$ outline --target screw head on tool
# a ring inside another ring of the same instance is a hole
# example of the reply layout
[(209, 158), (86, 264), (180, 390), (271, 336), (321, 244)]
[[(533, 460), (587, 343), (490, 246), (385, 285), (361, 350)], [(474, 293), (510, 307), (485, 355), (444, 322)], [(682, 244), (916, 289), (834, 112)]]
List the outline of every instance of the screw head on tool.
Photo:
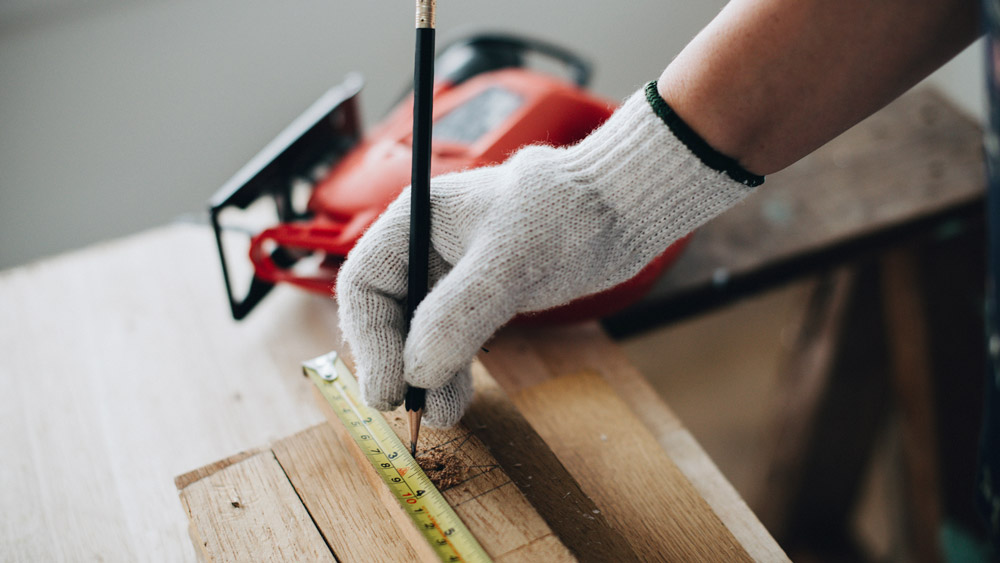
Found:
[(303, 363), (303, 367), (314, 370), (319, 377), (326, 381), (335, 381), (338, 377), (337, 371), (335, 366), (338, 354), (334, 351), (322, 356), (318, 357)]

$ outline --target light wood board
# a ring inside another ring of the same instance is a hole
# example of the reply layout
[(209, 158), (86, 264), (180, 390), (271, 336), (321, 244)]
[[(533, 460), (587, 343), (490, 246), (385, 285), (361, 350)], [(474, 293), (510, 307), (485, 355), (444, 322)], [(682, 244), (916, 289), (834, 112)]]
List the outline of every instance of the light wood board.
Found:
[(6, 390), (0, 396), (0, 441), (6, 454), (0, 465), (0, 539), (5, 559), (32, 561), (112, 560), (121, 561), (195, 561), (195, 553), (188, 535), (188, 523), (173, 484), (174, 476), (236, 452), (251, 449), (324, 420), (300, 374), (299, 361), (327, 352), (338, 339), (335, 304), (329, 300), (281, 288), (243, 324), (230, 320), (210, 231), (202, 226), (174, 225), (0, 273), (0, 343), (0, 378)]
[[(612, 527), (591, 499), (488, 375), (480, 370), (476, 377), (477, 393), (462, 423), (450, 429), (423, 428), (418, 455), (435, 452), (454, 457), (455, 463), (464, 469), (459, 482), (439, 488), (443, 495), (494, 561), (605, 561), (612, 559), (625, 562), (638, 559), (621, 533)], [(365, 474), (384, 505), (394, 512), (401, 528), (409, 529), (407, 518), (359, 450), (351, 445), (350, 451), (358, 462), (357, 471)], [(405, 445), (409, 438), (405, 413), (401, 408), (385, 416)], [(321, 395), (317, 394), (332, 426), (340, 432), (342, 440), (351, 442), (340, 421)], [(418, 536), (411, 541), (420, 547), (426, 541)]]
[[(0, 370), (8, 391), (0, 397), (4, 421), (0, 433), (9, 461), (0, 465), (0, 488), (0, 539), (13, 560), (97, 559), (194, 561), (197, 556), (189, 537), (188, 521), (173, 485), (174, 477), (239, 451), (249, 451), (324, 420), (300, 371), (300, 361), (331, 351), (340, 341), (334, 301), (280, 287), (241, 324), (229, 318), (210, 230), (202, 226), (174, 225), (0, 274), (0, 308), (6, 317), (0, 331), (5, 347)], [(632, 379), (608, 380), (653, 434), (728, 528), (756, 559), (773, 560), (774, 545), (759, 553), (748, 541), (769, 545), (767, 534), (684, 428), (664, 408), (643, 411), (643, 404), (661, 403), (637, 373)], [(551, 362), (589, 346), (588, 339), (574, 340), (593, 331), (605, 339), (596, 325), (585, 325), (569, 346), (557, 332), (542, 339), (531, 336), (541, 348), (531, 351)], [(637, 392), (622, 391), (631, 384)]]
[[(607, 394), (607, 408), (620, 408), (619, 401), (627, 406), (629, 420), (636, 419), (666, 452), (672, 462), (751, 559), (759, 561), (785, 561), (787, 556), (670, 409), (628, 361), (622, 352), (595, 323), (556, 328), (510, 327), (487, 344), (488, 353), (479, 354), (482, 364), (510, 395), (513, 402), (546, 441), (556, 450), (562, 442), (582, 439), (576, 425), (581, 417), (570, 417), (535, 400), (532, 389), (565, 378), (586, 378), (599, 395), (613, 390), (617, 397)], [(594, 462), (574, 467), (567, 459), (563, 461), (582, 485), (588, 478), (614, 480), (618, 474), (618, 464), (613, 455), (605, 455), (606, 464)], [(582, 438), (590, 440), (588, 452), (601, 452), (607, 442), (603, 439), (617, 424), (611, 423), (606, 430), (593, 430)], [(712, 534), (718, 528), (708, 527), (705, 533)], [(601, 377), (599, 382), (592, 379), (595, 374)], [(595, 502), (601, 503), (595, 491)], [(672, 491), (660, 494), (676, 494)]]
[[(459, 457), (466, 471), (460, 482), (441, 492), (495, 561), (603, 561), (610, 560), (721, 561), (784, 560), (784, 554), (764, 533), (744, 546), (699, 493), (623, 399), (596, 370), (558, 376), (542, 360), (533, 367), (518, 366), (515, 373), (505, 372), (502, 362), (494, 368), (502, 374), (519, 376), (519, 389), (510, 400), (481, 365), (473, 367), (478, 393), (462, 425), (447, 430), (425, 429), (422, 433), (421, 450), (441, 450)], [(292, 477), (302, 473), (283, 450), (302, 452), (318, 448), (291, 437), (273, 448), (294, 485), (306, 506), (317, 506), (321, 513), (314, 519), (339, 560), (355, 560), (358, 554), (345, 551), (343, 545), (376, 543), (393, 548), (406, 545), (421, 561), (432, 557), (422, 539), (333, 413), (326, 409), (340, 450), (324, 450), (341, 461), (326, 460), (325, 467), (336, 467), (340, 475), (311, 481)], [(350, 503), (353, 521), (329, 527), (326, 507), (341, 502)], [(387, 419), (404, 441), (408, 438), (402, 410), (387, 414)], [(354, 529), (381, 533), (381, 539), (352, 542)], [(589, 343), (611, 351), (615, 347), (590, 335)], [(492, 344), (504, 348), (516, 336), (504, 335)], [(227, 528), (235, 523), (224, 520), (210, 525)], [(520, 354), (546, 350), (528, 345)], [(531, 334), (530, 342), (548, 342), (538, 334)], [(207, 501), (225, 505), (226, 497)], [(326, 408), (326, 401), (317, 392), (317, 400)], [(344, 491), (350, 491), (351, 499), (341, 500)], [(662, 409), (659, 416), (667, 419), (670, 412)]]
[[(240, 561), (259, 560), (263, 554), (270, 554), (269, 561), (335, 561), (287, 477), (272, 452), (262, 452), (232, 464), (186, 486), (182, 491), (181, 498), (192, 524), (192, 539), (207, 561)], [(217, 522), (225, 522), (226, 526), (217, 526)]]
[[(422, 433), (421, 451), (438, 451), (454, 457), (464, 470), (459, 483), (441, 489), (441, 493), (494, 561), (527, 561), (531, 560), (574, 561), (568, 550), (556, 536), (474, 434), (461, 424), (451, 429), (439, 430), (425, 428)], [(426, 540), (418, 534), (397, 501), (353, 442), (335, 413), (326, 408), (330, 425), (340, 433), (341, 440), (350, 444), (339, 453), (356, 461), (352, 472), (365, 478), (377, 498), (377, 509), (388, 511), (407, 543), (417, 550), (426, 548)], [(401, 409), (387, 415), (387, 419), (399, 434), (406, 435), (405, 415)], [(317, 400), (326, 404), (322, 396), (317, 393)], [(361, 510), (363, 516), (369, 511)]]

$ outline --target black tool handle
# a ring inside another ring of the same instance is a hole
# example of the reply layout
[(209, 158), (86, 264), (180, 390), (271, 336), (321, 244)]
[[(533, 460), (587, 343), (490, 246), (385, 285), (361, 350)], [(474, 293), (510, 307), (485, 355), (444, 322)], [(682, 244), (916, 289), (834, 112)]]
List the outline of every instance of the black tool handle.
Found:
[[(414, 98), (411, 185), (411, 196), (407, 305), (407, 332), (415, 310), (427, 293), (429, 280), (430, 212), (430, 171), (431, 155), (435, 28), (431, 27), (416, 28)], [(424, 407), (425, 389), (411, 386), (407, 390), (405, 405), (406, 411), (417, 411)]]

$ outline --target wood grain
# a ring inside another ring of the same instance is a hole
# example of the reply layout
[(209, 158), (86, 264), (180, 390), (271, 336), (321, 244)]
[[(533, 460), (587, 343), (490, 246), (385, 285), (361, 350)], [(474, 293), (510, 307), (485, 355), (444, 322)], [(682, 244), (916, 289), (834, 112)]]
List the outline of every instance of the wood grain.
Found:
[[(527, 388), (515, 395), (514, 400), (585, 490), (589, 491), (602, 511), (623, 533), (638, 554), (646, 560), (707, 561), (752, 561), (750, 557), (690, 484), (664, 451), (601, 377), (590, 371), (574, 375), (564, 376)], [(571, 421), (572, 431), (565, 432), (566, 424), (561, 421)], [(546, 416), (534, 416), (543, 411)]]
[(318, 530), (317, 530), (273, 454), (268, 451), (250, 457), (222, 469), (185, 487), (181, 492), (181, 500), (191, 520), (203, 559), (211, 562), (242, 561), (336, 561)]
[[(8, 424), (0, 426), (0, 439), (19, 462), (0, 465), (3, 482), (20, 486), (0, 488), (3, 543), (17, 559), (54, 560), (78, 557), (142, 560), (142, 552), (177, 561), (193, 561), (197, 556), (189, 536), (189, 521), (176, 496), (174, 478), (233, 452), (249, 450), (323, 421), (308, 381), (301, 377), (300, 360), (328, 352), (340, 342), (333, 301), (280, 287), (242, 323), (230, 321), (220, 285), (211, 234), (205, 227), (174, 225), (0, 275), (0, 306), (11, 319), (0, 330), (9, 346), (0, 366), (11, 385), (0, 401)], [(684, 455), (711, 483), (698, 489), (736, 507), (742, 502), (692, 439)], [(592, 346), (591, 331), (605, 339), (596, 325), (586, 325), (578, 345)], [(40, 370), (46, 377), (20, 377)], [(664, 424), (680, 427), (674, 418)]]
[(405, 522), (402, 528), (376, 494), (359, 468), (357, 459), (347, 453), (355, 444), (346, 442), (329, 424), (321, 424), (276, 442), (271, 449), (310, 515), (341, 563), (356, 561), (393, 561), (408, 562), (433, 559), (433, 553), (420, 543), (415, 549), (412, 542), (403, 540), (403, 533), (412, 532), (412, 524)]
[(462, 421), (477, 437), (542, 518), (579, 561), (603, 562), (613, 560), (622, 563), (639, 559), (623, 535), (610, 524), (589, 495), (584, 491), (559, 459), (515, 407), (506, 394), (480, 365), (475, 364), (473, 370), (476, 394)]
[(0, 440), (13, 462), (0, 464), (0, 543), (14, 560), (148, 560), (193, 561), (196, 556), (173, 481), (176, 476), (235, 452), (250, 449), (323, 420), (298, 367), (301, 359), (325, 353), (338, 339), (335, 304), (324, 298), (282, 289), (241, 325), (229, 319), (210, 230), (200, 226), (174, 225), (0, 273), (0, 341), (5, 343), (0, 363), (0, 377), (8, 386), (0, 398)]
[[(701, 497), (753, 559), (759, 561), (787, 561), (786, 555), (696, 441), (648, 383), (595, 322), (563, 327), (534, 328), (513, 326), (500, 332), (486, 347), (491, 352), (480, 354), (479, 359), (493, 377), (507, 392), (516, 406), (549, 444), (557, 444), (576, 435), (575, 425), (578, 415), (567, 418), (545, 408), (538, 409), (519, 401), (520, 393), (557, 378), (596, 372), (628, 407), (632, 414), (653, 436)], [(598, 479), (614, 480), (618, 477), (617, 465), (588, 468), (598, 472)], [(544, 432), (541, 425), (549, 426), (551, 434)]]
[(229, 466), (261, 453), (263, 450), (259, 448), (254, 449), (238, 453), (231, 456), (178, 476), (174, 480), (175, 487), (180, 491), (189, 485), (213, 474)]
[[(425, 428), (421, 430), (419, 454), (426, 451), (440, 451), (457, 458), (466, 471), (459, 483), (441, 490), (442, 494), (493, 561), (576, 561), (571, 553), (538, 513), (477, 436), (464, 425), (460, 424), (448, 429)], [(416, 531), (405, 512), (357, 447), (323, 396), (317, 391), (316, 396), (330, 424), (345, 442), (350, 442), (349, 450), (355, 461), (355, 469), (369, 481), (370, 490), (394, 520), (396, 527), (416, 550), (426, 547), (426, 541)], [(386, 415), (386, 419), (406, 444), (409, 439), (405, 413), (401, 408)]]

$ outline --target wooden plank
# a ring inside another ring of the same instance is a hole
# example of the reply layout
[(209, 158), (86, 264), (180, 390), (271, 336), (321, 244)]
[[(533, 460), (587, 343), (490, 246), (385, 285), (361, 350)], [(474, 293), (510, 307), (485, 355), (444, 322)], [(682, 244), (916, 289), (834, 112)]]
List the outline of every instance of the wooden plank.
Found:
[(356, 561), (388, 561), (411, 562), (434, 557), (427, 550), (417, 551), (409, 541), (403, 541), (401, 531), (389, 510), (373, 491), (364, 475), (359, 469), (356, 459), (346, 452), (355, 445), (347, 442), (328, 424), (321, 424), (272, 444), (274, 454), (310, 515), (341, 563)]
[[(580, 420), (579, 411), (592, 413), (595, 397), (601, 404), (596, 416), (588, 416), (596, 426), (583, 425), (582, 435), (594, 435), (593, 428), (613, 428), (624, 434), (600, 441), (605, 452), (590, 456), (596, 445), (571, 440), (554, 449), (558, 459), (525, 422), (500, 389), (478, 364), (474, 369), (478, 394), (464, 422), (471, 426), (447, 430), (426, 429), (421, 441), (426, 449), (439, 448), (461, 457), (465, 467), (473, 468), (458, 485), (443, 490), (446, 497), (494, 559), (501, 561), (530, 560), (573, 560), (563, 543), (578, 542), (574, 551), (582, 561), (628, 560), (631, 550), (617, 534), (609, 539), (619, 545), (605, 548), (587, 534), (600, 534), (609, 521), (624, 534), (641, 559), (750, 560), (748, 556), (634, 416), (602, 379), (594, 374), (567, 384), (590, 400), (590, 404), (559, 384), (574, 378), (562, 378), (524, 389), (525, 404), (544, 403), (531, 409), (555, 413), (554, 419)], [(318, 428), (274, 444), (275, 453), (316, 523), (333, 546), (344, 529), (382, 527), (389, 537), (411, 525), (392, 497), (373, 473), (356, 471), (368, 467), (365, 458), (333, 460), (350, 437), (338, 436), (339, 447), (314, 443), (323, 433)], [(559, 538), (533, 508), (538, 506), (556, 526), (577, 525), (585, 531), (569, 531)], [(330, 492), (346, 489), (361, 493), (342, 500), (352, 507), (334, 507)], [(398, 411), (388, 417), (402, 438), (406, 438), (404, 415)], [(334, 522), (338, 512), (349, 512), (358, 519), (350, 522)], [(350, 546), (333, 548), (342, 559), (352, 560), (358, 553), (342, 556)], [(571, 459), (571, 466), (584, 468), (581, 474), (565, 468), (559, 459)], [(593, 476), (607, 473), (610, 467), (617, 476), (609, 482)], [(639, 463), (625, 455), (633, 449), (644, 453)], [(383, 537), (362, 543), (400, 545)], [(576, 485), (576, 474), (593, 479), (584, 485)], [(582, 491), (596, 490), (597, 503), (586, 496)], [(418, 536), (406, 540), (418, 547), (423, 540)], [(587, 465), (593, 462), (607, 465), (598, 471)], [(371, 488), (359, 487), (367, 474)], [(380, 507), (387, 512), (381, 516), (371, 507)], [(523, 527), (538, 527), (533, 536)], [(353, 482), (343, 480), (353, 472)], [(352, 441), (347, 449), (356, 451)]]
[(523, 390), (514, 396), (514, 401), (585, 489), (589, 491), (602, 511), (624, 534), (638, 554), (645, 557), (660, 556), (668, 560), (689, 561), (752, 561), (750, 557), (684, 477), (652, 436), (602, 378), (594, 372), (582, 372), (576, 375), (562, 376)]
[(491, 455), (525, 496), (529, 502), (579, 561), (615, 561), (622, 562), (639, 560), (622, 533), (612, 527), (590, 496), (584, 491), (559, 459), (516, 408), (505, 393), (479, 363), (472, 367), (476, 394), (462, 421), (480, 439)]
[(259, 448), (241, 452), (178, 476), (174, 480), (175, 486), (179, 491), (194, 483), (234, 464), (256, 455), (264, 451)]
[(34, 561), (85, 560), (142, 561), (145, 553), (169, 561), (194, 561), (196, 556), (173, 481), (178, 475), (229, 454), (258, 446), (323, 421), (300, 369), (300, 360), (327, 352), (339, 340), (335, 302), (281, 287), (245, 321), (235, 324), (228, 313), (211, 232), (203, 226), (173, 225), (0, 273), (0, 338), (5, 344), (0, 363), (0, 377), (10, 385), (0, 399), (0, 439), (13, 462), (0, 464), (0, 482), (18, 486), (0, 486), (0, 544), (13, 559)]
[[(335, 414), (319, 390), (314, 388), (313, 397), (328, 420), (328, 426), (337, 434), (338, 442), (346, 446), (342, 452), (346, 452), (348, 465), (345, 470), (354, 475), (361, 477), (363, 483), (360, 503), (361, 503), (359, 515), (363, 521), (371, 518), (379, 521), (369, 524), (377, 527), (388, 526), (392, 531), (386, 533), (395, 534), (397, 542), (407, 544), (409, 550), (415, 552), (419, 560), (433, 560), (435, 555), (409, 519), (407, 514), (399, 507), (398, 502), (381, 480)], [(385, 515), (380, 519), (379, 514)]]
[[(489, 556), (496, 562), (537, 560), (554, 561), (576, 561), (571, 553), (532, 506), (524, 495), (475, 434), (460, 423), (451, 429), (424, 428), (421, 432), (421, 448), (418, 453), (438, 451), (451, 458), (453, 463), (461, 469), (461, 476), (454, 484), (439, 487), (443, 495)], [(392, 494), (351, 439), (343, 425), (318, 391), (316, 397), (332, 426), (341, 436), (342, 440), (351, 442), (350, 451), (360, 472), (368, 479), (371, 489), (396, 522), (396, 526), (416, 550), (422, 549), (426, 544)], [(386, 415), (386, 419), (403, 440), (408, 443), (405, 412), (401, 408)]]
[(755, 506), (770, 531), (793, 553), (821, 552), (826, 556), (848, 560), (864, 558), (851, 528), (873, 452), (890, 413), (886, 406), (892, 401), (885, 349), (886, 338), (880, 308), (882, 299), (877, 263), (869, 261), (830, 274), (816, 285), (790, 355), (781, 370), (781, 393), (770, 409), (773, 413), (769, 465), (761, 496)]
[(321, 534), (317, 530), (273, 454), (268, 450), (221, 469), (185, 487), (179, 494), (195, 531), (192, 536), (200, 541), (198, 546), (205, 561), (336, 561)]
[[(244, 450), (313, 425), (324, 417), (312, 400), (311, 384), (300, 376), (299, 361), (324, 353), (340, 339), (336, 324), (336, 304), (325, 298), (279, 287), (247, 320), (237, 324), (227, 318), (225, 298), (219, 287), (211, 233), (202, 227), (175, 225), (0, 275), (0, 308), (10, 313), (10, 321), (0, 328), (10, 346), (2, 364), (5, 373), (30, 373), (41, 369), (51, 377), (11, 377), (15, 387), (0, 403), (12, 422), (0, 431), (21, 462), (4, 466), (1, 473), (23, 486), (1, 492), (5, 544), (25, 558), (47, 560), (81, 555), (139, 559), (142, 552), (152, 551), (176, 561), (194, 560), (187, 520), (178, 503), (172, 479), (190, 469), (219, 458), (222, 453)], [(678, 441), (689, 440), (684, 459), (699, 468), (691, 482), (714, 482), (698, 489), (704, 494), (738, 498), (697, 445), (684, 431), (671, 435)], [(569, 336), (557, 345), (576, 350), (593, 342)], [(676, 420), (666, 415), (658, 424), (680, 428)], [(100, 518), (80, 518), (97, 510)], [(79, 333), (77, 326), (90, 326), (88, 333)], [(156, 420), (156, 429), (142, 422)], [(77, 280), (66, 288), (65, 279)]]
[[(752, 558), (759, 561), (786, 561), (787, 556), (706, 454), (655, 391), (595, 322), (563, 327), (536, 328), (512, 326), (500, 332), (486, 347), (491, 352), (480, 354), (479, 359), (494, 378), (508, 393), (517, 407), (550, 445), (574, 437), (576, 416), (565, 419), (543, 409), (530, 410), (518, 400), (519, 393), (558, 377), (590, 373), (598, 373), (628, 407), (633, 421), (637, 420), (651, 433), (701, 497)], [(616, 480), (619, 476), (616, 464), (584, 469), (598, 473), (596, 479)], [(537, 420), (542, 420), (551, 425), (552, 435), (542, 432)]]
[(779, 377), (781, 381), (779, 396), (773, 400), (769, 452), (760, 498), (754, 503), (759, 516), (776, 538), (787, 538), (788, 527), (794, 523), (793, 504), (802, 487), (804, 465), (807, 453), (818, 431), (817, 414), (826, 389), (830, 386), (831, 369), (852, 293), (857, 285), (855, 269), (844, 268), (826, 275), (812, 285), (809, 302), (795, 331), (795, 340), (780, 369)]
[(883, 300), (887, 327), (890, 335), (889, 348), (892, 369), (891, 373), (900, 413), (900, 428), (905, 469), (907, 512), (906, 531), (913, 552), (906, 554), (915, 561), (934, 562), (942, 559), (938, 540), (942, 517), (935, 414), (933, 394), (932, 366), (928, 336), (927, 318), (923, 308), (920, 281), (917, 276), (917, 259), (912, 248), (904, 248), (888, 253), (882, 260)]

